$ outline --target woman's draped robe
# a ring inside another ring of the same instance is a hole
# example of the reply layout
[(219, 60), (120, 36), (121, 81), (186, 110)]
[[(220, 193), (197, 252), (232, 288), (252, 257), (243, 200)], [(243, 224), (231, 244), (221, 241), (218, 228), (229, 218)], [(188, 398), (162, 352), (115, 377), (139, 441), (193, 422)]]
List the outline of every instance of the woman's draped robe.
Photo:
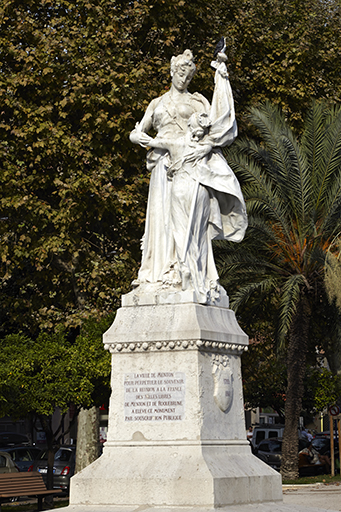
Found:
[[(224, 239), (238, 242), (243, 239), (247, 224), (245, 204), (238, 181), (224, 158), (220, 148), (232, 143), (237, 135), (237, 130), (232, 93), (225, 64), (221, 63), (217, 68), (215, 79), (215, 88), (209, 115), (212, 124), (208, 137), (214, 149), (193, 167), (188, 163), (170, 179), (166, 174), (170, 163), (168, 153), (162, 150), (155, 150), (151, 153), (152, 159), (152, 171), (149, 192), (141, 268), (139, 272), (139, 281), (153, 283), (173, 283), (186, 273), (189, 277), (187, 285), (193, 288), (196, 293), (198, 302), (207, 302), (208, 293), (217, 290), (218, 275), (215, 267), (211, 239)], [(171, 137), (176, 138), (183, 135), (184, 130), (177, 130), (177, 121), (172, 110), (177, 109), (175, 105), (167, 105), (167, 95), (164, 96), (155, 113), (155, 127), (160, 137)], [(198, 102), (196, 110), (199, 113), (205, 112), (204, 102), (200, 102), (201, 95), (192, 95)], [(165, 123), (159, 119), (168, 117), (172, 120)]]

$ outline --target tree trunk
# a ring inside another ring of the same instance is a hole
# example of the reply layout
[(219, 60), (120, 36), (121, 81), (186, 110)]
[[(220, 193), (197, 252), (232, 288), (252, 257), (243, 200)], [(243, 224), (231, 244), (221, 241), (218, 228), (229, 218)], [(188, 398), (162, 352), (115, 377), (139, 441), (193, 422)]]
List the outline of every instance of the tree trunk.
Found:
[(47, 489), (53, 489), (53, 477), (54, 455), (54, 438), (52, 430), (52, 418), (45, 416), (41, 416), (40, 421), (46, 437), (47, 453), (47, 467), (48, 465), (47, 474)]
[[(47, 467), (48, 465), (47, 474), (47, 479), (46, 486), (48, 490), (53, 489), (53, 477), (54, 455), (54, 437), (52, 429), (52, 416), (40, 416), (40, 420), (41, 424), (46, 436), (47, 452)], [(53, 508), (53, 495), (48, 495), (44, 501), (48, 508)]]
[(90, 410), (81, 409), (78, 415), (77, 441), (76, 452), (76, 465), (75, 472), (78, 472), (96, 460), (99, 456), (99, 409), (93, 406)]
[(310, 313), (308, 301), (302, 298), (298, 304), (297, 309), (292, 321), (289, 333), (289, 342), (287, 356), (287, 375), (288, 381), (286, 393), (285, 410), (285, 425), (282, 448), (282, 455), (281, 472), (283, 479), (295, 479), (299, 477), (298, 464), (298, 456), (299, 440), (298, 435), (299, 421), (302, 405), (302, 400), (304, 392), (304, 386), (303, 382), (306, 370), (306, 363), (310, 318)]
[(336, 375), (341, 375), (341, 313), (336, 315), (335, 321), (336, 325), (335, 326), (336, 335), (334, 337), (334, 342), (331, 348), (333, 348), (327, 352), (327, 357), (330, 368), (332, 372)]

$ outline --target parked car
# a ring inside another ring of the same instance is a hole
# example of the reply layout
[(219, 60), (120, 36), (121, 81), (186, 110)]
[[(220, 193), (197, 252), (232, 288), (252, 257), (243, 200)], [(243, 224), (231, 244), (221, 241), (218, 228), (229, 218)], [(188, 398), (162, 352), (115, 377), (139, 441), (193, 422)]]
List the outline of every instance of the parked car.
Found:
[(19, 447), (3, 448), (3, 451), (10, 454), (14, 462), (17, 466), (21, 472), (28, 471), (29, 467), (32, 465), (33, 461), (37, 458), (41, 451), (40, 449), (35, 446), (17, 446)]
[(252, 443), (255, 448), (259, 448), (258, 447), (261, 441), (271, 438), (283, 437), (284, 429), (284, 425), (280, 424), (264, 424), (260, 425), (256, 425), (253, 430)]
[[(54, 459), (53, 474), (53, 488), (57, 489), (61, 489), (67, 494), (69, 494), (70, 484), (70, 478), (74, 475), (75, 467), (75, 460), (76, 450), (75, 446), (63, 446), (56, 451)], [(47, 479), (47, 450), (43, 450), (28, 471), (37, 471), (42, 474), (45, 484)]]
[[(256, 451), (255, 455), (264, 462), (273, 468), (279, 471), (281, 465), (282, 449), (282, 438), (269, 438), (260, 442)], [(307, 446), (307, 442), (303, 440), (299, 440), (299, 451)]]
[(19, 471), (19, 468), (16, 466), (9, 453), (2, 451), (0, 451), (0, 474), (5, 473), (15, 473)]
[(14, 433), (6, 432), (0, 432), (0, 448), (15, 446), (20, 445), (29, 445), (30, 443), (28, 438), (26, 435)]
[[(330, 456), (331, 454), (330, 438), (326, 437), (316, 437), (312, 440), (312, 444), (315, 449), (322, 455), (326, 455)], [(338, 442), (336, 438), (334, 438), (334, 454), (338, 459), (339, 453), (339, 447)]]
[(276, 438), (269, 438), (261, 441), (256, 449), (256, 456), (261, 460), (276, 470), (280, 470), (281, 461), (282, 439)]
[[(330, 438), (330, 431), (328, 430), (326, 431), (318, 432), (315, 434), (315, 438), (319, 438), (323, 437), (326, 438)], [(338, 431), (336, 430), (334, 430), (334, 438), (338, 435)]]

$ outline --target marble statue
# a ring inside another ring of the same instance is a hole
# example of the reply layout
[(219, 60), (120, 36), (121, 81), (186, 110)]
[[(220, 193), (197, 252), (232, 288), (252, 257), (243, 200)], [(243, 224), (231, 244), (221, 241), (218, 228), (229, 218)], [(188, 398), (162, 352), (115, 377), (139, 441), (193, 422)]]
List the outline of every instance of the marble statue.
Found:
[(212, 239), (242, 240), (247, 224), (245, 206), (239, 184), (222, 153), (222, 148), (234, 141), (237, 131), (232, 95), (226, 68), (223, 37), (212, 65), (215, 69), (215, 86), (211, 104), (199, 93), (191, 94), (186, 90), (195, 70), (192, 53), (188, 50), (171, 60), (172, 85), (169, 92), (151, 102), (142, 120), (131, 133), (131, 141), (148, 149), (147, 164), (151, 174), (141, 268), (132, 291), (122, 296), (122, 306), (118, 309), (113, 323), (103, 336), (104, 346), (112, 355), (111, 393), (107, 437), (102, 456), (71, 478), (70, 512), (92, 512), (101, 510), (109, 512), (181, 510), (185, 512), (228, 512), (261, 510), (283, 512), (281, 475), (252, 454), (250, 445), (245, 436), (245, 415), (242, 386), (241, 355), (248, 347), (248, 337), (239, 326), (234, 313), (229, 307), (226, 292), (219, 284), (212, 248)]
[[(160, 289), (170, 292), (192, 290), (194, 303), (214, 304), (227, 294), (220, 285), (212, 250), (212, 239), (224, 239), (238, 242), (243, 239), (247, 224), (245, 204), (239, 184), (223, 155), (221, 148), (231, 144), (238, 134), (232, 93), (226, 67), (226, 55), (220, 51), (211, 65), (215, 68), (215, 86), (211, 104), (199, 93), (190, 94), (187, 89), (196, 69), (191, 51), (187, 50), (182, 54), (171, 59), (171, 72), (172, 84), (170, 90), (150, 103), (142, 120), (129, 135), (131, 141), (149, 149), (147, 156), (147, 167), (151, 172), (145, 231), (142, 241), (142, 261), (137, 280), (133, 282), (135, 293), (153, 293)], [(147, 133), (153, 128), (157, 136), (153, 139)]]

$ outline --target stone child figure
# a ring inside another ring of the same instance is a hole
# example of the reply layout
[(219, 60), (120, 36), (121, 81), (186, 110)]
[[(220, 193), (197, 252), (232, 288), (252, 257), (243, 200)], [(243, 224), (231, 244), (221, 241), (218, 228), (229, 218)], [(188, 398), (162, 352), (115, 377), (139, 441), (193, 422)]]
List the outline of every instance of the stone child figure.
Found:
[[(232, 93), (223, 56), (212, 64), (216, 68), (214, 93), (211, 104), (199, 93), (189, 94), (187, 87), (195, 71), (192, 53), (187, 49), (181, 56), (171, 58), (172, 85), (169, 92), (151, 102), (142, 121), (137, 124), (130, 137), (132, 142), (153, 148), (147, 155), (147, 165), (151, 172), (145, 231), (142, 247), (142, 260), (138, 278), (134, 284), (139, 289), (139, 293), (151, 293), (161, 289), (169, 289), (169, 293), (188, 290), (193, 291), (193, 301), (204, 304), (215, 303), (226, 293), (219, 284), (218, 276), (214, 261), (211, 240), (215, 238), (242, 241), (247, 225), (245, 206), (239, 184), (224, 157), (220, 148), (232, 143), (237, 134)], [(156, 130), (157, 136), (152, 140), (146, 133), (152, 128)]]

